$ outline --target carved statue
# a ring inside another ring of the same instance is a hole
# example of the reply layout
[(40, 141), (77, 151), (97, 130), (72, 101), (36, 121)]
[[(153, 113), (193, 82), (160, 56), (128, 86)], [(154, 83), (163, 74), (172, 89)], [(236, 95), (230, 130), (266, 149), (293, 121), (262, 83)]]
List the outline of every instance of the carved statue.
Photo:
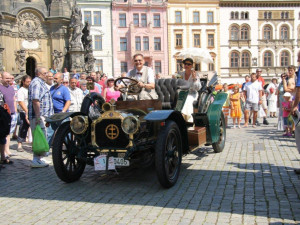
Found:
[(71, 48), (77, 48), (82, 49), (81, 41), (83, 24), (81, 23), (82, 16), (81, 12), (79, 8), (75, 6), (74, 8), (73, 6), (72, 12), (70, 26), (71, 30), (70, 45)]
[(18, 16), (18, 23), (19, 33), (20, 37), (24, 38), (27, 40), (31, 41), (36, 40), (36, 39), (41, 37), (41, 23), (38, 17), (31, 13), (25, 12), (27, 13), (23, 13)]
[(15, 52), (16, 58), (16, 63), (21, 74), (26, 70), (26, 51), (24, 49), (20, 49), (20, 50)]
[(87, 73), (88, 71), (88, 73), (93, 71), (94, 69), (95, 58), (94, 57), (92, 52), (90, 52), (86, 54), (85, 59), (85, 63), (84, 68)]
[(92, 36), (90, 34), (90, 30), (91, 26), (88, 22), (87, 20), (85, 23), (85, 25), (82, 31), (83, 34), (81, 39), (83, 46), (84, 50), (87, 51), (92, 51)]
[(63, 53), (56, 50), (53, 50), (55, 51), (51, 54), (54, 58), (53, 61), (53, 65), (60, 70), (61, 68)]

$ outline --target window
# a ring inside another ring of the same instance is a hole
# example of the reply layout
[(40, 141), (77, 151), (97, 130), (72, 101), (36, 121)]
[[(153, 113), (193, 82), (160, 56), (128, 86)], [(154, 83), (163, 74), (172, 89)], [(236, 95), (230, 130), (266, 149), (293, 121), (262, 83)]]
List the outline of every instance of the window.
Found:
[(209, 71), (215, 71), (215, 58), (213, 58), (213, 63), (209, 63), (208, 65), (209, 67)]
[(241, 63), (241, 67), (250, 67), (250, 56), (248, 52), (243, 52), (242, 54)]
[(135, 45), (136, 51), (141, 51), (141, 37), (135, 37)]
[(200, 47), (200, 34), (194, 34), (194, 47)]
[(176, 34), (176, 47), (182, 47), (182, 34)]
[(237, 12), (235, 12), (235, 17), (234, 15), (235, 19), (239, 19), (239, 13)]
[(263, 39), (266, 40), (270, 40), (272, 37), (272, 30), (270, 26), (264, 26), (263, 31)]
[(234, 19), (234, 12), (231, 12), (230, 15), (230, 19)]
[(139, 25), (139, 14), (133, 14), (133, 23), (135, 27), (138, 27)]
[(103, 60), (101, 59), (96, 59), (95, 62), (95, 71), (99, 71), (103, 72)]
[(194, 11), (193, 14), (193, 22), (195, 23), (199, 23), (200, 21), (200, 13), (198, 11)]
[(102, 50), (102, 36), (98, 35), (96, 35), (94, 36), (95, 40), (95, 44), (94, 47), (95, 45), (94, 49), (97, 50)]
[(281, 19), (284, 19), (284, 12), (281, 12)]
[(264, 19), (272, 19), (272, 12), (264, 12)]
[(264, 53), (264, 58), (263, 56), (264, 62), (263, 63), (264, 67), (271, 67), (272, 65), (272, 53), (268, 51)]
[(207, 12), (207, 23), (213, 23), (214, 21), (213, 16), (213, 12)]
[(175, 14), (175, 23), (182, 23), (182, 18), (181, 11), (176, 11)]
[(122, 27), (126, 27), (126, 14), (124, 13), (120, 13), (119, 16), (119, 26)]
[(236, 26), (232, 26), (230, 32), (230, 40), (238, 40), (239, 38), (239, 28)]
[(208, 47), (214, 47), (214, 34), (208, 34)]
[(143, 47), (144, 51), (149, 51), (149, 37), (143, 37)]
[(126, 72), (127, 74), (128, 70), (127, 62), (121, 62), (121, 73)]
[(248, 28), (247, 26), (243, 26), (241, 29), (241, 40), (248, 40), (249, 39), (249, 35)]
[(201, 71), (201, 64), (199, 63), (195, 63), (195, 71)]
[(154, 50), (159, 51), (161, 50), (161, 38), (159, 38), (155, 37), (154, 40)]
[(160, 21), (160, 14), (154, 14), (153, 18), (154, 16), (154, 27), (160, 27), (161, 26)]
[(88, 24), (92, 24), (91, 15), (91, 11), (84, 11), (84, 21), (90, 23)]
[(143, 27), (147, 27), (147, 15), (145, 14), (141, 14), (141, 26)]
[(120, 39), (120, 51), (127, 51), (127, 38), (125, 37), (121, 38)]
[(231, 53), (230, 62), (230, 67), (233, 68), (238, 68), (239, 66), (239, 54), (237, 52), (233, 52)]
[(176, 71), (178, 72), (183, 71), (183, 62), (182, 61), (184, 60), (181, 59), (177, 59), (176, 62)]
[(289, 12), (281, 12), (281, 19), (288, 19), (289, 17)]
[(156, 73), (161, 73), (162, 69), (161, 71), (161, 61), (155, 61), (155, 73), (158, 74)]
[(101, 11), (94, 11), (93, 15), (94, 17), (94, 25), (101, 25)]
[(283, 51), (280, 56), (280, 64), (282, 67), (286, 67), (289, 66), (289, 53), (287, 51)]
[(247, 12), (245, 12), (245, 19), (249, 19), (249, 13)]
[(243, 12), (241, 12), (241, 19), (245, 19), (245, 13)]
[(289, 34), (288, 27), (286, 26), (282, 26), (280, 29), (280, 36), (282, 40), (286, 40), (289, 39)]

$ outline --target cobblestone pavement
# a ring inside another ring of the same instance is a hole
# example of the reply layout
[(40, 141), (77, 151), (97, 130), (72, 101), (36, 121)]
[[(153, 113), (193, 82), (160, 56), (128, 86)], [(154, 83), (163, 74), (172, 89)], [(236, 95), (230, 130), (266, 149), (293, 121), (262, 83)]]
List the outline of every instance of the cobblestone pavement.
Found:
[[(59, 180), (54, 171), (52, 164), (47, 168), (33, 169), (29, 167), (31, 156), (29, 146), (26, 152), (21, 153), (11, 150), (17, 155), (13, 157), (14, 164), (8, 166), (0, 171), (0, 209), (1, 224), (128, 224), (254, 224), (293, 224), (300, 223), (300, 177), (293, 173), (293, 168), (300, 168), (299, 161), (300, 156), (295, 146), (294, 139), (282, 137), (282, 133), (275, 130), (275, 119), (271, 119), (271, 125), (254, 128), (227, 129), (227, 142), (223, 153), (215, 154), (211, 148), (202, 148), (193, 154), (184, 157), (180, 177), (176, 185), (170, 189), (164, 189), (159, 185), (153, 168), (140, 170), (135, 169), (116, 175), (101, 175), (88, 166), (79, 182), (67, 184)], [(14, 141), (11, 148), (16, 150), (16, 145)]]

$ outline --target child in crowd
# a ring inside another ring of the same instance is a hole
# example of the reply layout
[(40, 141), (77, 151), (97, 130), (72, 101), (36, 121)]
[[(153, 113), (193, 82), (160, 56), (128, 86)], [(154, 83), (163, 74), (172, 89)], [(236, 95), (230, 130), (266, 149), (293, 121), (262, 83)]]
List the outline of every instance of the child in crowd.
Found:
[(242, 128), (240, 127), (240, 123), (242, 114), (241, 108), (241, 104), (240, 102), (241, 96), (239, 92), (239, 87), (237, 86), (235, 86), (233, 90), (234, 92), (234, 93), (230, 95), (230, 102), (231, 112), (231, 116), (233, 120), (233, 129), (236, 128), (236, 121), (237, 119), (238, 128)]
[(293, 102), (291, 100), (291, 94), (289, 92), (285, 92), (283, 96), (284, 100), (282, 103), (283, 113), (283, 120), (286, 133), (282, 135), (285, 136), (292, 136), (291, 132), (292, 122), (288, 119), (291, 111), (291, 109)]

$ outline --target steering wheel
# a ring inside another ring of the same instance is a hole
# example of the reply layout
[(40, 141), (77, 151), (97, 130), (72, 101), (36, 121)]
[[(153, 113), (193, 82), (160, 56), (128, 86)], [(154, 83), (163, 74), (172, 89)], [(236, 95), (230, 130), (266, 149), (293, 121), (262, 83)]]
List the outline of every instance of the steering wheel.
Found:
[(114, 81), (114, 86), (117, 86), (119, 83), (125, 86), (121, 88), (120, 87), (119, 91), (124, 94), (131, 95), (135, 95), (139, 94), (142, 90), (142, 87), (138, 86), (139, 81), (136, 80), (128, 77), (120, 77)]

